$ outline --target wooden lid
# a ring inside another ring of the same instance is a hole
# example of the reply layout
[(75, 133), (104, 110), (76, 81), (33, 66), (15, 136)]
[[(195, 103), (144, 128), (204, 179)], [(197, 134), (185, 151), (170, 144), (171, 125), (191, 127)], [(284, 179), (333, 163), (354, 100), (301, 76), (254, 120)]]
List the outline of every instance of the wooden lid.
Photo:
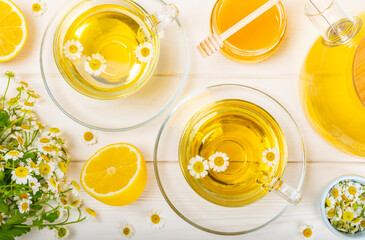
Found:
[(365, 103), (365, 37), (360, 43), (355, 53), (353, 68), (353, 74), (355, 86), (359, 96), (364, 105)]

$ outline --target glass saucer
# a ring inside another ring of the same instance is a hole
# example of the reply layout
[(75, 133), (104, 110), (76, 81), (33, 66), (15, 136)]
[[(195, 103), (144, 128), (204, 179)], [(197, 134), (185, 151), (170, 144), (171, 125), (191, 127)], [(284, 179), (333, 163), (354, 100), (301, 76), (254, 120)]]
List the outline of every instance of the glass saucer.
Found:
[[(156, 69), (149, 81), (139, 90), (135, 93), (126, 97), (113, 100), (101, 100), (88, 97), (76, 91), (64, 80), (57, 67), (54, 58), (53, 44), (54, 36), (58, 24), (69, 9), (81, 1), (71, 1), (66, 7), (58, 11), (49, 24), (43, 37), (40, 54), (40, 62), (42, 78), (47, 91), (50, 97), (59, 109), (70, 118), (83, 126), (102, 131), (122, 131), (134, 129), (144, 125), (155, 119), (170, 107), (181, 91), (187, 77), (189, 61), (189, 54), (187, 42), (184, 31), (178, 18), (159, 33), (160, 39), (160, 55), (158, 64)], [(135, 0), (135, 2), (141, 6), (150, 14), (159, 10), (166, 4), (161, 0)], [(119, 0), (111, 0), (117, 4)]]
[(179, 165), (179, 146), (180, 138), (186, 125), (193, 115), (205, 106), (224, 99), (237, 100), (242, 100), (253, 103), (266, 110), (277, 122), (280, 126), (286, 139), (289, 159), (282, 180), (299, 191), (303, 183), (305, 172), (305, 150), (300, 132), (293, 118), (283, 106), (270, 96), (256, 89), (241, 85), (226, 84), (209, 87), (189, 96), (175, 107), (164, 122), (160, 129), (156, 140), (154, 152), (154, 165), (155, 175), (160, 189), (165, 199), (172, 209), (183, 219), (190, 224), (206, 232), (223, 235), (239, 235), (255, 231), (271, 223), (282, 215), (291, 204), (273, 192), (269, 192), (262, 198), (252, 204), (241, 207), (226, 207), (214, 204), (199, 196), (190, 186), (185, 179)]

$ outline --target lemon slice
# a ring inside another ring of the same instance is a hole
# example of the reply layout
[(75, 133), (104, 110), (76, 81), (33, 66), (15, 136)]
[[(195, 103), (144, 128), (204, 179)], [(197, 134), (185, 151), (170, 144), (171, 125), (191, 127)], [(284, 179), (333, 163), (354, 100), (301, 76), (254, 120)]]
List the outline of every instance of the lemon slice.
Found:
[(23, 47), (26, 41), (27, 37), (27, 25), (23, 14), (15, 4), (8, 0), (0, 0), (0, 62), (4, 62), (9, 60), (15, 57)]
[(147, 179), (147, 174), (146, 165), (143, 157), (139, 150), (132, 145), (124, 143), (119, 143), (106, 146), (95, 153), (85, 164), (82, 170), (80, 180), (81, 184), (87, 193), (96, 199), (106, 204), (114, 206), (121, 206), (129, 204), (137, 200), (142, 193), (145, 187)]

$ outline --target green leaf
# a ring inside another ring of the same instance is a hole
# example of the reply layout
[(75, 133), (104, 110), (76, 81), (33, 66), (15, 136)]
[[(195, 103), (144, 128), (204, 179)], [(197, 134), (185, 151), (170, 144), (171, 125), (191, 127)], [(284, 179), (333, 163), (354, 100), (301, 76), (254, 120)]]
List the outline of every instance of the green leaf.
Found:
[(9, 121), (10, 117), (7, 111), (3, 110), (0, 110), (0, 127), (6, 127), (11, 125), (11, 122)]
[(3, 185), (2, 182), (6, 183), (3, 181), (5, 176), (5, 172), (4, 171), (0, 171), (0, 186)]
[(57, 213), (51, 213), (47, 215), (43, 214), (42, 217), (43, 219), (49, 221), (47, 222), (53, 223), (56, 219), (57, 221), (58, 215)]
[(18, 215), (12, 215), (12, 216), (7, 222), (7, 224), (13, 225), (14, 224), (20, 224), (25, 222), (26, 220), (26, 218), (22, 215), (16, 214)]
[(2, 198), (0, 196), (0, 212), (4, 213), (8, 213), (9, 212), (9, 208), (8, 206)]
[(40, 205), (35, 205), (31, 207), (33, 208), (32, 209), (37, 211), (42, 209), (42, 206)]
[(0, 231), (0, 240), (11, 240), (16, 239), (13, 237), (18, 237), (31, 231), (30, 227), (21, 227), (23, 228), (18, 227), (14, 227), (6, 230), (2, 229)]
[(37, 226), (39, 226), (43, 224), (43, 220), (39, 218), (35, 219), (34, 219), (32, 223), (32, 225)]

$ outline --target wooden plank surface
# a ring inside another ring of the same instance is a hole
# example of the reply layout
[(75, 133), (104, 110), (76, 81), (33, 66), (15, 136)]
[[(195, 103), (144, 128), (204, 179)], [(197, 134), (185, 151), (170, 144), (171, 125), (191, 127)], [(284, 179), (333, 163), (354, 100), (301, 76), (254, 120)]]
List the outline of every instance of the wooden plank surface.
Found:
[[(305, 55), (318, 34), (304, 14), (304, 0), (284, 0), (288, 18), (288, 29), (282, 44), (276, 53), (265, 62), (257, 64), (241, 64), (230, 61), (220, 55), (207, 59), (202, 59), (195, 47), (209, 32), (209, 15), (215, 0), (172, 0), (180, 9), (180, 19), (186, 32), (191, 53), (189, 77), (178, 102), (193, 92), (210, 85), (224, 83), (237, 83), (251, 86), (267, 92), (283, 104), (297, 121), (303, 136), (308, 156), (307, 173), (303, 189), (304, 200), (297, 206), (291, 207), (283, 216), (270, 226), (251, 234), (232, 239), (298, 239), (297, 232), (301, 224), (312, 224), (315, 228), (315, 239), (337, 239), (326, 228), (320, 219), (318, 208), (318, 198), (322, 190), (332, 179), (345, 174), (365, 174), (364, 160), (346, 155), (330, 146), (315, 133), (309, 125), (302, 111), (298, 95), (299, 74)], [(0, 63), (0, 71), (13, 70), (22, 78), (30, 82), (33, 88), (41, 94), (44, 100), (36, 110), (42, 121), (49, 125), (61, 128), (69, 142), (69, 149), (74, 159), (68, 174), (70, 178), (78, 179), (81, 167), (91, 154), (103, 146), (117, 142), (130, 142), (140, 149), (148, 162), (148, 183), (144, 193), (138, 201), (126, 207), (110, 207), (102, 204), (93, 199), (84, 192), (80, 194), (85, 200), (85, 204), (95, 209), (99, 216), (96, 221), (73, 226), (71, 239), (118, 239), (118, 227), (125, 222), (133, 223), (137, 232), (136, 239), (186, 239), (225, 239), (225, 237), (209, 234), (196, 229), (182, 220), (171, 210), (159, 191), (152, 168), (152, 158), (154, 143), (158, 130), (167, 113), (146, 126), (128, 132), (114, 133), (99, 132), (99, 143), (93, 146), (85, 146), (81, 141), (84, 128), (71, 120), (58, 110), (47, 94), (40, 75), (39, 66), (39, 52), (41, 39), (48, 22), (57, 10), (68, 1), (47, 0), (48, 10), (44, 16), (34, 17), (31, 11), (32, 0), (14, 0), (25, 14), (30, 30), (28, 40), (25, 47), (15, 59), (7, 63)], [(150, 230), (145, 222), (145, 214), (153, 208), (161, 208), (167, 217), (167, 227), (160, 231)], [(349, 0), (342, 3), (353, 12), (365, 10), (365, 2), (361, 0)], [(53, 234), (47, 231), (34, 231), (22, 239), (50, 239)], [(175, 72), (162, 72), (161, 75), (174, 76)], [(297, 163), (290, 163), (289, 169)]]

